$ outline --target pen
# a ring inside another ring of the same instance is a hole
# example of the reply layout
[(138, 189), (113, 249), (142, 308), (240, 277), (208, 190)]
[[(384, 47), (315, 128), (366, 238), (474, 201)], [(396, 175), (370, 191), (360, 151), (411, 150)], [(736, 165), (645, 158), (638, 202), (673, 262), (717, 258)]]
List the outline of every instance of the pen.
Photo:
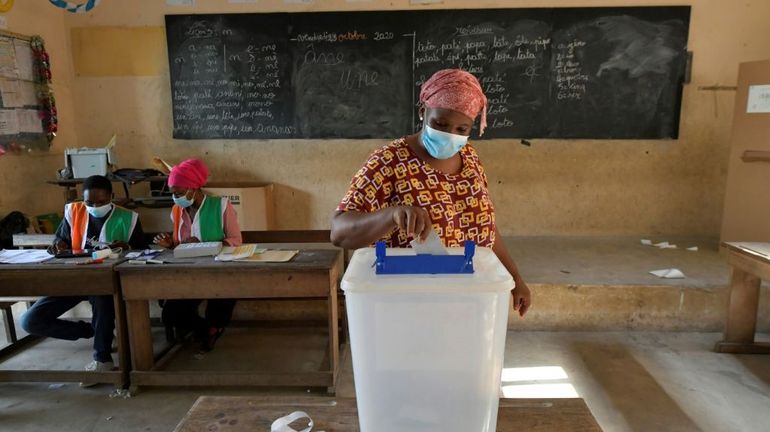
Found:
[(76, 263), (76, 265), (83, 265), (96, 264), (100, 264), (104, 262), (104, 259), (89, 259), (89, 260), (81, 262)]

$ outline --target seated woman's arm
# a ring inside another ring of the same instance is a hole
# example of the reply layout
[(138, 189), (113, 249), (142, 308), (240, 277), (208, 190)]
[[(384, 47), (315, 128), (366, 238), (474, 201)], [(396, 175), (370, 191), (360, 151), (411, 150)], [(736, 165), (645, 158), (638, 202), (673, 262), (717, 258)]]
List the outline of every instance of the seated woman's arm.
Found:
[(228, 199), (223, 218), (223, 227), (225, 235), (223, 242), (229, 246), (240, 246), (242, 243), (242, 234), (237, 219), (237, 213)]

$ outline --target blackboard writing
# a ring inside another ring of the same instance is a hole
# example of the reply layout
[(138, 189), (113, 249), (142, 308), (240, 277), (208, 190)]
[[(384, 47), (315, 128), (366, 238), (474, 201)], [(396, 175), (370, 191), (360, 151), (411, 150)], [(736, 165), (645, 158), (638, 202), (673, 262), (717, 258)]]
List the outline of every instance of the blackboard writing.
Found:
[(472, 10), (266, 14), (178, 15), (166, 16), (175, 139), (347, 138), (396, 138), (420, 128), (416, 112), (420, 85), (437, 70), (456, 66), (477, 75), (488, 98), (488, 129), (483, 138), (677, 138), (681, 90), (685, 67), (690, 7), (639, 8), (496, 9)]

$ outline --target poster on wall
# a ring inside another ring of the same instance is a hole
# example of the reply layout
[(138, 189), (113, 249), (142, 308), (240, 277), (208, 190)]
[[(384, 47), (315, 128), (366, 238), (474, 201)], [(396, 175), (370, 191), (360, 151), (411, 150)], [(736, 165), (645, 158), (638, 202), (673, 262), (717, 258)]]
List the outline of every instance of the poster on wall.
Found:
[(749, 86), (747, 110), (747, 113), (770, 113), (770, 84), (765, 85), (753, 85)]

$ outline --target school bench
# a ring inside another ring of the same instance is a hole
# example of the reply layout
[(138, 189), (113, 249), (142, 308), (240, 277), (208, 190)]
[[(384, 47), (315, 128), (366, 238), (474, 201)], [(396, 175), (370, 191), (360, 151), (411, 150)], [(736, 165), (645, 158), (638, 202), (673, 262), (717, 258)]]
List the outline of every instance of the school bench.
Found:
[[(125, 308), (120, 289), (120, 283), (113, 268), (120, 260), (109, 260), (105, 263), (82, 266), (62, 263), (58, 259), (39, 264), (9, 265), (0, 265), (0, 296), (6, 304), (43, 296), (55, 295), (62, 296), (112, 295), (115, 306), (119, 364), (118, 370), (105, 372), (93, 372), (65, 370), (0, 370), (0, 382), (28, 381), (33, 382), (84, 382), (109, 383), (121, 388), (127, 386), (130, 359), (125, 321)], [(40, 338), (26, 337), (17, 340), (0, 352), (0, 361), (6, 360)], [(7, 313), (10, 309), (6, 309), (4, 314), (11, 320), (13, 316)]]
[[(131, 344), (132, 368), (130, 377), (132, 392), (142, 386), (281, 386), (326, 387), (329, 392), (334, 392), (340, 365), (339, 310), (338, 297), (339, 281), (343, 271), (343, 250), (335, 248), (319, 249), (291, 247), (301, 251), (291, 261), (283, 263), (216, 262), (210, 257), (191, 259), (182, 264), (142, 265), (123, 263), (115, 268), (119, 275), (127, 310), (127, 323)], [(163, 370), (178, 352), (178, 347), (168, 350), (156, 359), (150, 329), (149, 302), (162, 299), (209, 298), (213, 297), (244, 299), (322, 299), (328, 303), (328, 349), (322, 370), (310, 372), (232, 371), (175, 371)], [(244, 243), (329, 243), (329, 231), (255, 231), (243, 233)]]
[(730, 282), (726, 324), (722, 341), (717, 342), (714, 348), (716, 352), (729, 353), (739, 353), (770, 354), (770, 343), (761, 343), (755, 342), (755, 337), (761, 280), (770, 280), (770, 257), (742, 246), (741, 243), (723, 242), (722, 247), (727, 253), (727, 259), (732, 268), (732, 274)]

